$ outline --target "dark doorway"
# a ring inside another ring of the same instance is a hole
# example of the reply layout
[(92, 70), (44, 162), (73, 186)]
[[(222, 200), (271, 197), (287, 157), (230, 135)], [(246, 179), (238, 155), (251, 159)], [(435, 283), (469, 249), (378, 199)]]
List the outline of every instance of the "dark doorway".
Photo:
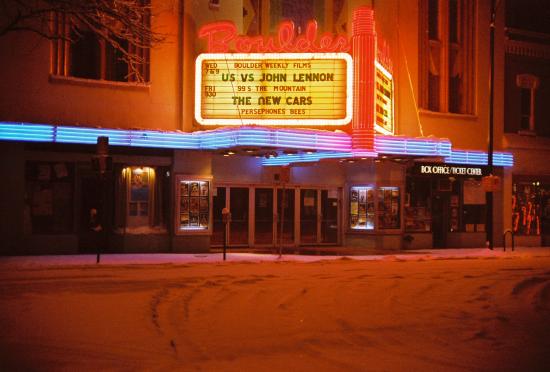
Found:
[(224, 244), (224, 232), (225, 226), (222, 219), (222, 211), (226, 204), (226, 187), (217, 187), (213, 199), (213, 233), (211, 237), (211, 245), (220, 246)]
[[(295, 223), (295, 189), (285, 189), (284, 203), (283, 202), (283, 190), (278, 188), (277, 193), (277, 244), (281, 243), (281, 219), (283, 219), (282, 240), (283, 245), (294, 245), (295, 243), (294, 227)], [(284, 204), (284, 215), (281, 207)]]
[(318, 218), (319, 218), (317, 195), (317, 189), (302, 189), (300, 192), (300, 242), (303, 244), (313, 244), (317, 243)]
[(541, 199), (542, 214), (541, 223), (541, 246), (550, 246), (550, 197), (548, 194), (544, 194)]
[[(98, 245), (102, 253), (112, 252), (109, 242), (108, 236), (112, 226), (113, 204), (113, 189), (112, 178), (107, 176), (102, 180), (95, 174), (91, 172), (89, 173), (81, 174), (79, 178), (79, 189), (80, 193), (79, 200), (79, 214), (78, 227), (79, 253), (96, 253)], [(91, 225), (91, 209), (97, 210), (97, 220), (101, 227), (101, 231), (93, 231)]]
[(230, 187), (230, 209), (232, 217), (229, 226), (229, 245), (248, 245), (249, 219), (249, 189), (246, 187)]
[(255, 244), (261, 244), (272, 245), (274, 238), (273, 229), (274, 213), (273, 206), (274, 208), (273, 197), (274, 192), (272, 188), (255, 188)]

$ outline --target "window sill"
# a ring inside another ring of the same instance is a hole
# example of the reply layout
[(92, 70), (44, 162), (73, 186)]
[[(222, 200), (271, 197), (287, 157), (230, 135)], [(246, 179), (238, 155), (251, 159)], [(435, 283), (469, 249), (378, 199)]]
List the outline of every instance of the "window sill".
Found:
[(398, 235), (402, 234), (404, 232), (400, 229), (389, 229), (367, 230), (357, 230), (347, 229), (346, 234), (347, 235), (369, 235), (373, 236)]
[(536, 135), (537, 135), (535, 131), (527, 130), (519, 130), (517, 133), (518, 135), (523, 136), (536, 137)]
[(49, 82), (56, 84), (66, 84), (73, 85), (90, 87), (107, 88), (112, 88), (133, 90), (142, 91), (148, 91), (150, 87), (150, 83), (121, 82), (104, 80), (87, 79), (83, 78), (71, 77), (49, 74)]
[(432, 111), (425, 109), (419, 109), (419, 114), (423, 116), (435, 117), (453, 119), (457, 119), (471, 121), (476, 121), (478, 118), (478, 116), (474, 114), (463, 114), (444, 112), (440, 112)]

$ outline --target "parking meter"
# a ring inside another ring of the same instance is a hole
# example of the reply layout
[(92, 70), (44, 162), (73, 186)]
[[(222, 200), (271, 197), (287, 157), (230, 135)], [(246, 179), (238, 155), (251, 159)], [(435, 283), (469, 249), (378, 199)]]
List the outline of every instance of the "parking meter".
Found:
[(223, 208), (222, 211), (222, 221), (226, 226), (231, 220), (231, 213), (229, 209), (227, 208)]
[(231, 222), (231, 213), (229, 209), (227, 208), (223, 208), (222, 211), (222, 221), (224, 225), (224, 239), (223, 246), (223, 259), (225, 262), (226, 258), (227, 240), (227, 235), (228, 223)]

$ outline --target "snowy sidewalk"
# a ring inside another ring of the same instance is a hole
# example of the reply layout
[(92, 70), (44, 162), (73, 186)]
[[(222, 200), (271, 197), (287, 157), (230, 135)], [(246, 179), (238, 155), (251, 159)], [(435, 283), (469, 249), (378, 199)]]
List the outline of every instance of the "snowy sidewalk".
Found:
[[(281, 257), (276, 254), (239, 253), (227, 253), (227, 262), (273, 262), (282, 261), (311, 262), (342, 259), (381, 261), (408, 261), (453, 259), (516, 257), (550, 257), (550, 247), (520, 247), (512, 251), (508, 249), (505, 253), (500, 247), (492, 251), (485, 248), (439, 249), (412, 251), (390, 252), (386, 254), (366, 255), (285, 255)], [(214, 253), (178, 254), (102, 254), (100, 265), (146, 265), (204, 263), (223, 263), (223, 257), (221, 253)], [(96, 256), (89, 254), (81, 255), (60, 255), (0, 257), (0, 266), (19, 267), (77, 266), (86, 265), (96, 265)]]

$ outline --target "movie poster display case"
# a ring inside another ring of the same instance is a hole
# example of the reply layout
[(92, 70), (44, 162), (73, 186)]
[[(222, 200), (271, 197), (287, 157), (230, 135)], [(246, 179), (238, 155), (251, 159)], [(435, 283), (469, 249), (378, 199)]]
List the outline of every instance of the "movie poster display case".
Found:
[(176, 199), (176, 206), (175, 233), (179, 235), (192, 234), (210, 234), (212, 229), (212, 178), (199, 176), (185, 175), (177, 175), (175, 187)]

